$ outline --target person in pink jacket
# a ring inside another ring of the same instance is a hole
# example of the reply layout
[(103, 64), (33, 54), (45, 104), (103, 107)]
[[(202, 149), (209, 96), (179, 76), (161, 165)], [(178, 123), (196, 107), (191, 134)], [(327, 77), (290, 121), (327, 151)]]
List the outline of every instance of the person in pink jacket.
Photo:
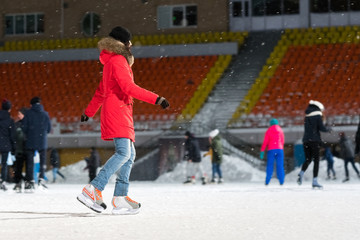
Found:
[(265, 185), (269, 184), (272, 177), (274, 164), (276, 160), (276, 165), (277, 177), (281, 185), (283, 185), (285, 176), (284, 167), (284, 136), (283, 132), (281, 128), (278, 124), (278, 119), (270, 119), (270, 127), (267, 129), (261, 149), (260, 158), (263, 159), (264, 157), (264, 152), (267, 147), (267, 161), (266, 176)]
[(92, 118), (101, 106), (101, 138), (106, 141), (113, 141), (115, 146), (115, 152), (113, 156), (108, 159), (96, 177), (87, 185), (83, 188), (82, 193), (78, 195), (77, 199), (86, 206), (99, 213), (106, 209), (106, 204), (103, 202), (102, 193), (111, 176), (116, 173), (116, 181), (112, 203), (113, 207), (112, 214), (135, 214), (139, 212), (141, 204), (128, 198), (129, 178), (133, 162), (136, 154), (134, 146), (135, 137), (133, 119), (133, 98), (152, 104), (160, 105), (164, 109), (169, 107), (168, 101), (154, 93), (142, 88), (135, 84), (132, 69), (134, 58), (131, 52), (131, 33), (125, 28), (118, 26), (111, 30), (109, 37), (102, 38), (98, 43), (98, 47), (100, 51), (100, 61), (103, 65), (103, 76), (93, 97), (81, 117), (81, 122), (87, 121), (91, 116)]

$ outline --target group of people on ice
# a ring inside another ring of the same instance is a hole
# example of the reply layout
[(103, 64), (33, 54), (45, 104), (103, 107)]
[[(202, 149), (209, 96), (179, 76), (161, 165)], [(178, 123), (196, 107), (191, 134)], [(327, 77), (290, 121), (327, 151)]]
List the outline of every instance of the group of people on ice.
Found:
[[(300, 185), (303, 183), (304, 175), (311, 162), (314, 162), (313, 171), (312, 188), (323, 188), (318, 179), (320, 156), (321, 149), (324, 149), (324, 157), (327, 161), (328, 166), (327, 171), (327, 179), (336, 179), (336, 173), (334, 169), (334, 158), (329, 144), (326, 144), (322, 141), (320, 132), (332, 132), (331, 128), (325, 124), (323, 115), (324, 107), (322, 103), (311, 99), (305, 111), (304, 126), (304, 134), (302, 140), (305, 160), (298, 175), (297, 183)], [(284, 161), (284, 151), (285, 137), (277, 119), (273, 118), (269, 123), (270, 127), (266, 130), (260, 153), (260, 159), (267, 158), (266, 169), (265, 185), (269, 184), (273, 176), (274, 166), (276, 167), (276, 175), (279, 181), (280, 185), (283, 185), (285, 180)], [(198, 141), (188, 130), (185, 134), (185, 153), (184, 160), (186, 160), (186, 172), (187, 178), (184, 184), (195, 184), (196, 175), (200, 175), (203, 184), (208, 183), (206, 174), (201, 164), (201, 158), (200, 149)], [(356, 146), (354, 146), (352, 140), (346, 136), (344, 132), (339, 132), (339, 138), (340, 156), (344, 159), (345, 177), (342, 182), (350, 181), (348, 166), (349, 162), (360, 179), (360, 173), (354, 162), (355, 157), (360, 151), (360, 123), (356, 136)], [(212, 167), (212, 177), (210, 183), (222, 183), (223, 181), (221, 169), (222, 155), (221, 140), (217, 129), (209, 133), (210, 151), (203, 156), (211, 155)], [(219, 177), (216, 182), (216, 175)]]
[[(325, 108), (322, 103), (318, 101), (310, 100), (309, 104), (305, 112), (304, 124), (303, 147), (305, 155), (305, 162), (301, 165), (301, 170), (298, 175), (297, 182), (300, 186), (303, 182), (304, 175), (308, 167), (312, 161), (314, 161), (312, 187), (315, 188), (322, 188), (322, 185), (318, 183), (318, 178), (320, 155), (320, 150), (325, 146), (325, 150), (324, 155), (328, 162), (328, 170), (327, 168), (328, 179), (330, 179), (330, 174), (333, 173), (333, 179), (336, 179), (336, 174), (333, 165), (334, 162), (330, 147), (325, 145), (321, 138), (320, 132), (330, 132), (333, 130), (324, 124), (323, 119), (323, 112)], [(266, 131), (260, 154), (260, 158), (263, 159), (265, 150), (267, 147), (267, 163), (265, 184), (268, 185), (272, 177), (274, 162), (276, 163), (277, 177), (281, 186), (284, 182), (285, 175), (284, 168), (284, 134), (276, 119), (272, 119), (270, 122), (270, 126)], [(351, 163), (358, 177), (360, 178), (360, 174), (354, 162), (355, 154), (359, 154), (360, 136), (359, 128), (356, 134), (356, 149), (353, 145), (351, 139), (347, 138), (344, 132), (339, 133), (340, 140), (339, 143), (341, 151), (341, 155), (344, 159), (345, 175), (343, 182), (349, 181), (348, 163)]]

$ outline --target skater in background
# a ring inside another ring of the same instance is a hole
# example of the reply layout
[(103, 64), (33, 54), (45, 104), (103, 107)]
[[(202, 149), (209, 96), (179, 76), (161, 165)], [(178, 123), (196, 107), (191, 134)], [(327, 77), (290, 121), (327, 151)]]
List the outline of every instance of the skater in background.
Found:
[(223, 178), (221, 169), (221, 165), (223, 157), (223, 151), (222, 147), (221, 138), (219, 135), (219, 131), (220, 130), (216, 129), (209, 133), (209, 139), (211, 154), (210, 152), (211, 157), (212, 167), (212, 178), (211, 183), (216, 183), (216, 174), (218, 177), (218, 183), (223, 183)]
[(15, 154), (15, 127), (14, 120), (10, 117), (11, 106), (12, 106), (10, 101), (5, 98), (2, 102), (0, 113), (0, 142), (1, 164), (1, 171), (0, 186), (0, 190), (7, 190), (5, 183), (7, 180), (8, 174), (8, 170), (7, 161), (10, 153)]
[(331, 174), (330, 174), (331, 172), (333, 176), (332, 179), (335, 180), (336, 178), (336, 173), (333, 166), (334, 166), (334, 160), (333, 155), (329, 146), (325, 146), (324, 151), (324, 159), (328, 160), (327, 161), (327, 178), (328, 180), (331, 179)]
[(322, 188), (322, 185), (319, 184), (317, 179), (319, 170), (320, 150), (322, 143), (320, 132), (329, 132), (332, 130), (325, 126), (323, 122), (323, 114), (324, 108), (323, 104), (318, 101), (310, 100), (307, 108), (305, 112), (304, 127), (303, 144), (305, 155), (305, 161), (298, 176), (297, 183), (301, 186), (304, 174), (308, 167), (311, 162), (314, 161), (313, 175), (313, 179), (312, 184), (313, 188)]
[(340, 151), (340, 155), (344, 160), (345, 175), (345, 179), (342, 181), (345, 182), (349, 181), (349, 177), (348, 164), (350, 162), (353, 167), (353, 168), (357, 174), (360, 179), (360, 175), (359, 171), (356, 166), (354, 160), (355, 154), (354, 149), (354, 145), (351, 139), (350, 139), (346, 137), (344, 132), (340, 132), (339, 135), (340, 139), (339, 141)]
[(89, 183), (95, 178), (97, 174), (97, 170), (100, 166), (100, 163), (101, 161), (99, 153), (95, 147), (91, 147), (90, 152), (90, 156), (85, 158), (87, 165), (84, 169), (84, 170), (88, 170), (89, 174)]
[(191, 132), (187, 131), (185, 133), (186, 142), (185, 140), (185, 151), (184, 160), (187, 161), (186, 171), (187, 173), (187, 180), (183, 183), (186, 184), (190, 184), (190, 183), (194, 184), (196, 181), (196, 176), (199, 172), (201, 176), (202, 184), (205, 185), (206, 183), (206, 174), (203, 170), (201, 163), (201, 156), (199, 143), (198, 141)]
[[(18, 111), (17, 116), (17, 121), (15, 122), (16, 136), (15, 159), (16, 157), (15, 166), (15, 172), (14, 179), (15, 185), (13, 190), (16, 192), (20, 193), (22, 190), (22, 183), (23, 177), (22, 173), (24, 165), (24, 162), (26, 166), (27, 164), (26, 160), (25, 143), (25, 137), (24, 133), (22, 129), (23, 121), (24, 116), (27, 110), (27, 108), (23, 107)], [(25, 176), (25, 178), (29, 178), (29, 176)]]
[(279, 124), (277, 119), (274, 118), (270, 120), (270, 126), (267, 130), (265, 134), (263, 143), (261, 147), (260, 159), (264, 159), (264, 152), (267, 147), (267, 163), (266, 174), (265, 185), (269, 184), (272, 177), (273, 172), (274, 162), (276, 163), (276, 167), (277, 177), (281, 185), (283, 185), (285, 176), (284, 167), (284, 140), (285, 142), (284, 134)]
[(355, 138), (355, 155), (359, 155), (360, 151), (360, 120), (359, 122), (356, 133)]
[(26, 163), (26, 174), (25, 191), (30, 192), (34, 191), (34, 159), (35, 151), (39, 152), (40, 164), (40, 172), (39, 177), (38, 186), (44, 188), (48, 188), (45, 184), (45, 170), (46, 162), (47, 140), (47, 135), (51, 130), (51, 124), (50, 119), (48, 114), (41, 103), (41, 97), (35, 97), (30, 100), (31, 108), (27, 110), (23, 119), (23, 131), (26, 139), (25, 144), (27, 160)]
[(61, 163), (59, 154), (57, 150), (57, 149), (53, 148), (50, 148), (50, 165), (52, 166), (53, 178), (53, 183), (57, 182), (56, 181), (57, 175), (58, 175), (64, 179), (64, 180), (66, 179), (64, 175), (59, 171), (60, 166), (61, 168)]
[(77, 199), (91, 209), (97, 212), (101, 212), (106, 209), (106, 205), (103, 201), (102, 196), (102, 192), (113, 174), (117, 175), (112, 203), (113, 207), (112, 214), (135, 214), (139, 212), (141, 204), (128, 198), (129, 178), (132, 166), (136, 155), (134, 146), (135, 136), (133, 120), (133, 98), (152, 104), (160, 105), (164, 109), (169, 107), (168, 101), (154, 93), (140, 87), (134, 83), (133, 73), (131, 68), (134, 62), (134, 58), (131, 52), (131, 33), (126, 29), (120, 26), (113, 28), (108, 37), (101, 39), (98, 44), (100, 52), (100, 62), (104, 65), (103, 70), (103, 77), (92, 99), (81, 117), (81, 121), (87, 121), (89, 117), (93, 117), (101, 106), (101, 136), (103, 140), (109, 141), (113, 141), (115, 146), (115, 154), (110, 158), (107, 161), (96, 177), (89, 184), (84, 187), (82, 193), (78, 195)]

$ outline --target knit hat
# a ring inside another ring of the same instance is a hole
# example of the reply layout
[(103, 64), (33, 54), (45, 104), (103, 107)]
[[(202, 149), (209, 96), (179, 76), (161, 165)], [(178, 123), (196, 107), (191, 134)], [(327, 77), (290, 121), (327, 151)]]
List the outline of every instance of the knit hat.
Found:
[(191, 132), (190, 131), (186, 131), (185, 134), (185, 136), (190, 137), (191, 137)]
[(2, 104), (2, 110), (3, 110), (7, 111), (11, 109), (11, 105), (12, 106), (10, 101), (6, 99), (3, 99)]
[(41, 98), (39, 97), (33, 97), (30, 102), (31, 105), (34, 105), (41, 102)]
[(118, 27), (113, 28), (111, 32), (110, 31), (109, 36), (125, 44), (129, 42), (131, 40), (132, 36), (132, 34), (127, 29), (120, 26), (116, 26)]
[(324, 106), (321, 102), (314, 100), (310, 100), (309, 103), (310, 105), (314, 105), (318, 107), (320, 110), (320, 111), (324, 111)]
[(279, 123), (277, 119), (274, 118), (270, 120), (270, 126), (277, 125), (279, 125)]
[(217, 129), (214, 130), (209, 133), (209, 137), (213, 138), (217, 136), (219, 134), (219, 130)]

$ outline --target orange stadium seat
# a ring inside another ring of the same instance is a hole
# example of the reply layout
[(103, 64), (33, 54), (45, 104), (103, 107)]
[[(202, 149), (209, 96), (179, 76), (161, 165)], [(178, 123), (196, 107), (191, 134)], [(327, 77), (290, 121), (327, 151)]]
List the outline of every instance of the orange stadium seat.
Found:
[(300, 113), (302, 115), (310, 99), (316, 99), (324, 103), (327, 115), (344, 115), (359, 114), (358, 105), (359, 98), (358, 93), (360, 89), (359, 67), (359, 63), (360, 44), (342, 43), (334, 44), (323, 44), (308, 46), (290, 46), (288, 49), (276, 71), (251, 113), (256, 114), (262, 113), (263, 114), (273, 111), (272, 116), (277, 117), (295, 116)]
[[(41, 97), (46, 111), (48, 111), (51, 118), (56, 118), (58, 122), (69, 123), (80, 120), (78, 119), (92, 97), (96, 89), (101, 78), (102, 65), (97, 61), (61, 61), (57, 62), (48, 62), (6, 63), (0, 64), (0, 74), (2, 81), (2, 86), (0, 89), (0, 97), (10, 99), (13, 103), (14, 109), (18, 109), (24, 106), (29, 106), (29, 102), (32, 97), (37, 95)], [(156, 106), (152, 106), (148, 104), (135, 100), (134, 115), (134, 119), (165, 119), (174, 120), (176, 115), (181, 114), (182, 110), (191, 98), (197, 88), (216, 61), (218, 57), (208, 56), (191, 57), (149, 58), (136, 59), (133, 69), (135, 80), (138, 85), (165, 97), (169, 100), (171, 107), (165, 111)], [(15, 110), (11, 113), (15, 116)]]

